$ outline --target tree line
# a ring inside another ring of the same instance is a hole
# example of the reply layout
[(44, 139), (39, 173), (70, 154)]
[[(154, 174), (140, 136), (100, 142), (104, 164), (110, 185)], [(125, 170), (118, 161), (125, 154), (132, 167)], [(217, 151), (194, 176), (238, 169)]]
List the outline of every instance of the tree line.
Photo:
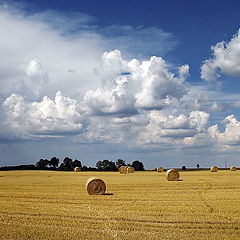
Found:
[(82, 172), (83, 171), (118, 171), (118, 169), (122, 166), (127, 166), (125, 167), (132, 166), (137, 171), (145, 171), (144, 166), (142, 162), (137, 160), (133, 161), (131, 164), (127, 164), (124, 160), (120, 159), (119, 158), (116, 162), (105, 159), (106, 160), (99, 161), (96, 163), (96, 167), (92, 167), (82, 166), (82, 164), (80, 160), (76, 159), (74, 160), (69, 157), (65, 157), (62, 163), (60, 163), (60, 159), (56, 157), (52, 157), (49, 161), (49, 159), (41, 159), (35, 164), (13, 166), (10, 166), (0, 167), (0, 171), (13, 170), (46, 170), (67, 171), (73, 171), (75, 167), (80, 167)]

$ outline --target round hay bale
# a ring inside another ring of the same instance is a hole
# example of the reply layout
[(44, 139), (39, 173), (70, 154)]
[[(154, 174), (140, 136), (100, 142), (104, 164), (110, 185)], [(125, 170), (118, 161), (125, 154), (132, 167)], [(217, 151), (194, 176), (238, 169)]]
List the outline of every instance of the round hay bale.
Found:
[(211, 172), (217, 172), (218, 171), (218, 167), (216, 166), (212, 166), (210, 169)]
[(231, 166), (230, 169), (230, 171), (236, 171), (238, 169), (234, 166)]
[(127, 173), (127, 169), (126, 166), (122, 166), (119, 168), (119, 172), (122, 174), (126, 174)]
[(127, 168), (127, 173), (134, 173), (135, 171), (134, 167), (130, 166), (128, 167)]
[(164, 172), (164, 168), (162, 167), (158, 167), (157, 170), (157, 172)]
[(81, 168), (79, 167), (75, 167), (74, 170), (76, 172), (80, 172), (81, 170)]
[(94, 178), (89, 178), (86, 183), (86, 189), (89, 195), (103, 195), (105, 193), (106, 189), (106, 185), (104, 181), (100, 179), (96, 178), (92, 177)]
[(178, 181), (180, 177), (180, 175), (178, 171), (174, 169), (169, 169), (166, 174), (166, 177), (168, 181)]

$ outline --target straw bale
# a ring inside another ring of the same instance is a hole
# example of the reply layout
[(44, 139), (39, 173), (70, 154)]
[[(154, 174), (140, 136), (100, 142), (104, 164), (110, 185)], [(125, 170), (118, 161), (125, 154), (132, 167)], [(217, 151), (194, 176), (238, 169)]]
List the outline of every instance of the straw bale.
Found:
[(169, 169), (166, 174), (166, 177), (168, 181), (178, 181), (180, 177), (180, 175), (178, 171), (174, 169)]
[(92, 177), (93, 178), (89, 178), (86, 183), (86, 189), (89, 195), (102, 195), (104, 194), (106, 190), (106, 186), (105, 182), (101, 179), (96, 178)]
[(134, 167), (130, 166), (128, 167), (127, 168), (127, 173), (134, 173), (135, 171)]
[(212, 166), (210, 169), (211, 172), (217, 172), (218, 171), (218, 167), (216, 166)]
[(80, 172), (81, 170), (81, 168), (79, 167), (75, 167), (74, 170), (76, 172)]
[(163, 172), (164, 170), (164, 168), (162, 167), (158, 167), (157, 170), (157, 172)]
[(230, 171), (236, 171), (238, 169), (234, 166), (231, 166), (230, 169)]
[(127, 172), (127, 167), (126, 166), (122, 166), (119, 168), (119, 172), (122, 174), (126, 174)]

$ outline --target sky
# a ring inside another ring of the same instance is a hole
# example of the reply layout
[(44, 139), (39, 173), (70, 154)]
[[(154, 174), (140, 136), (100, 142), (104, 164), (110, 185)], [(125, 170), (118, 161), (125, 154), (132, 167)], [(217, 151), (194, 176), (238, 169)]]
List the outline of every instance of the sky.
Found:
[(0, 1), (0, 149), (0, 166), (36, 163), (41, 158), (49, 158), (56, 156), (62, 160), (67, 156), (81, 161), (83, 165), (94, 166), (97, 161), (107, 159), (114, 161), (120, 158), (129, 163), (135, 160), (141, 160), (147, 169), (161, 166), (166, 168), (186, 166), (195, 168), (198, 163), (202, 168), (214, 165), (221, 167), (234, 165), (239, 166), (240, 142), (240, 35), (239, 31), (240, 7), (239, 1), (181, 1), (176, 0), (162, 1), (153, 0), (147, 1), (96, 1), (31, 0), (33, 1)]

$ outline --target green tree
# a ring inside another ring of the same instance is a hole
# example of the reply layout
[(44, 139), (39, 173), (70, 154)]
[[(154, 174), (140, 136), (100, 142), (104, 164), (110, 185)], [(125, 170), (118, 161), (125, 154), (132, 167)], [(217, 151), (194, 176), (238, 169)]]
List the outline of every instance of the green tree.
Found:
[(131, 166), (134, 167), (135, 170), (138, 171), (144, 171), (144, 167), (143, 163), (137, 160), (133, 161)]
[(81, 161), (80, 161), (76, 159), (73, 161), (73, 168), (78, 167), (82, 168), (80, 167), (82, 167)]
[(71, 158), (67, 157), (65, 157), (62, 164), (60, 165), (59, 170), (62, 171), (72, 171), (74, 169), (73, 164), (73, 160)]
[(56, 157), (52, 157), (49, 162), (49, 166), (52, 166), (54, 170), (55, 169), (58, 167), (59, 163), (59, 159)]
[(40, 159), (36, 164), (36, 168), (40, 170), (44, 170), (48, 169), (49, 161), (48, 159)]
[(96, 167), (97, 167), (99, 171), (117, 171), (117, 169), (116, 164), (112, 161), (106, 160), (102, 160), (104, 161), (99, 161), (96, 163)]
[(122, 166), (126, 166), (126, 164), (124, 160), (120, 159), (119, 159), (116, 161), (116, 165), (118, 169)]
[(186, 166), (182, 166), (182, 170), (186, 170)]

